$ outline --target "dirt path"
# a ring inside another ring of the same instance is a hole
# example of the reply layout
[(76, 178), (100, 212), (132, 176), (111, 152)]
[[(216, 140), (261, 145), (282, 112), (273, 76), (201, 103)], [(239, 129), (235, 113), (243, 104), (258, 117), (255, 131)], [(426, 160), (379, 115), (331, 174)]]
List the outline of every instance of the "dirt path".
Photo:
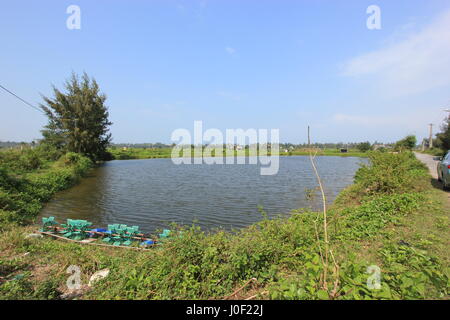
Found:
[(438, 178), (437, 171), (437, 167), (438, 161), (433, 160), (434, 157), (431, 155), (414, 152), (416, 158), (422, 162), (427, 165), (433, 178), (436, 179)]
[(433, 178), (432, 185), (437, 188), (441, 189), (444, 197), (447, 199), (447, 205), (449, 209), (450, 207), (450, 192), (446, 192), (442, 190), (442, 187), (442, 183), (437, 181), (438, 176), (437, 171), (437, 167), (438, 161), (433, 160), (434, 157), (431, 155), (414, 152), (414, 153), (418, 160), (422, 162), (427, 165)]

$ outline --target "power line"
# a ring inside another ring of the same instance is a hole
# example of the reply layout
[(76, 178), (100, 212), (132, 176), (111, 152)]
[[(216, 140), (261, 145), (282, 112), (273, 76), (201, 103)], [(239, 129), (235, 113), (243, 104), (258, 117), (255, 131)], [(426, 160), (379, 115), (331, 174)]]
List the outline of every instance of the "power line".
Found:
[(34, 106), (28, 102), (12, 92), (3, 86), (1, 84), (0, 87), (1, 88), (7, 92), (23, 102), (32, 108), (42, 113), (43, 114), (45, 114), (45, 112), (40, 108)]

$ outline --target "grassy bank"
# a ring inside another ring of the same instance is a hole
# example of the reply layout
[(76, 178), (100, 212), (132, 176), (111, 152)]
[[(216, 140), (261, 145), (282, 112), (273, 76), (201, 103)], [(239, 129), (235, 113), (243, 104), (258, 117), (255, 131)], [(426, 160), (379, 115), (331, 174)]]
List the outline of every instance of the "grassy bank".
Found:
[[(1, 278), (0, 297), (4, 299), (57, 299), (61, 293), (66, 292), (67, 268), (72, 264), (81, 268), (81, 280), (85, 285), (93, 272), (106, 268), (110, 268), (110, 275), (84, 294), (83, 299), (206, 299), (240, 298), (303, 299), (442, 299), (448, 297), (449, 255), (446, 247), (449, 241), (449, 208), (444, 206), (442, 192), (432, 187), (427, 169), (409, 153), (395, 154), (371, 153), (370, 165), (362, 167), (356, 174), (354, 185), (342, 192), (329, 212), (328, 233), (335, 263), (324, 266), (320, 248), (324, 247), (323, 230), (315, 228), (323, 223), (321, 214), (302, 210), (293, 211), (289, 218), (267, 219), (234, 233), (220, 231), (205, 233), (196, 227), (178, 229), (183, 232), (183, 237), (176, 237), (159, 247), (149, 251), (137, 251), (87, 246), (48, 239), (27, 239), (23, 236), (33, 231), (32, 227), (5, 228), (0, 235), (0, 274)], [(369, 266), (377, 266), (381, 272), (381, 289), (368, 289), (367, 284)], [(329, 270), (328, 288), (321, 286), (324, 267)]]
[(33, 221), (41, 209), (43, 204), (51, 198), (56, 192), (66, 189), (75, 183), (92, 167), (92, 163), (89, 159), (74, 153), (67, 153), (61, 157), (56, 151), (46, 148), (40, 147), (35, 149), (0, 151), (0, 230), (7, 227), (9, 224), (18, 225), (26, 225)]
[[(137, 159), (164, 158), (170, 158), (172, 155), (172, 148), (127, 148), (126, 150), (119, 148), (111, 148), (107, 150), (112, 154), (114, 159), (120, 160)], [(367, 153), (352, 149), (345, 153), (340, 152), (338, 149), (321, 149), (317, 155), (320, 156), (332, 156), (355, 157), (367, 157)], [(309, 155), (309, 150), (305, 149), (299, 149), (286, 152), (280, 150), (280, 156)], [(253, 153), (248, 150), (233, 150), (233, 156), (255, 156), (259, 153)], [(211, 156), (216, 156), (216, 155), (213, 149)], [(190, 156), (194, 156), (194, 152), (192, 151)], [(220, 156), (226, 156), (225, 152)]]
[(422, 151), (420, 150), (416, 152), (418, 152), (435, 156), (439, 156), (441, 157), (445, 156), (448, 151), (445, 151), (441, 149), (437, 148), (432, 148), (434, 149), (429, 149)]

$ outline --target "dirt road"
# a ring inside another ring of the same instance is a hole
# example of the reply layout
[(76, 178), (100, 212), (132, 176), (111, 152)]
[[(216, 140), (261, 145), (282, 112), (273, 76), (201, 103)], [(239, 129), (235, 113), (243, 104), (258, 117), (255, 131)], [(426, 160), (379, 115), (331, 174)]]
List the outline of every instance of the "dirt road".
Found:
[(442, 183), (437, 181), (438, 176), (437, 171), (437, 167), (438, 161), (433, 160), (434, 157), (430, 155), (414, 152), (414, 153), (418, 160), (422, 162), (427, 165), (433, 178), (432, 182), (431, 182), (434, 187), (438, 189), (442, 190), (443, 196), (446, 200), (447, 198), (446, 207), (450, 208), (450, 192), (447, 192), (442, 189)]
[(422, 162), (427, 165), (433, 178), (436, 179), (438, 178), (437, 171), (437, 167), (438, 161), (433, 160), (434, 156), (431, 155), (414, 152), (416, 158)]

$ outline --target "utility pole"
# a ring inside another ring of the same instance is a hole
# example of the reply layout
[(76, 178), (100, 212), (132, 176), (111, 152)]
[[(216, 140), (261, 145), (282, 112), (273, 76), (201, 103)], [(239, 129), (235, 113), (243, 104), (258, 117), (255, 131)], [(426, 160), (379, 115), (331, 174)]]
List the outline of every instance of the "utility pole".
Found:
[(308, 148), (310, 148), (310, 127), (308, 124)]
[(433, 124), (431, 124), (433, 123), (429, 124), (430, 128), (429, 143), (429, 149), (432, 149), (433, 147), (433, 135), (432, 130)]

